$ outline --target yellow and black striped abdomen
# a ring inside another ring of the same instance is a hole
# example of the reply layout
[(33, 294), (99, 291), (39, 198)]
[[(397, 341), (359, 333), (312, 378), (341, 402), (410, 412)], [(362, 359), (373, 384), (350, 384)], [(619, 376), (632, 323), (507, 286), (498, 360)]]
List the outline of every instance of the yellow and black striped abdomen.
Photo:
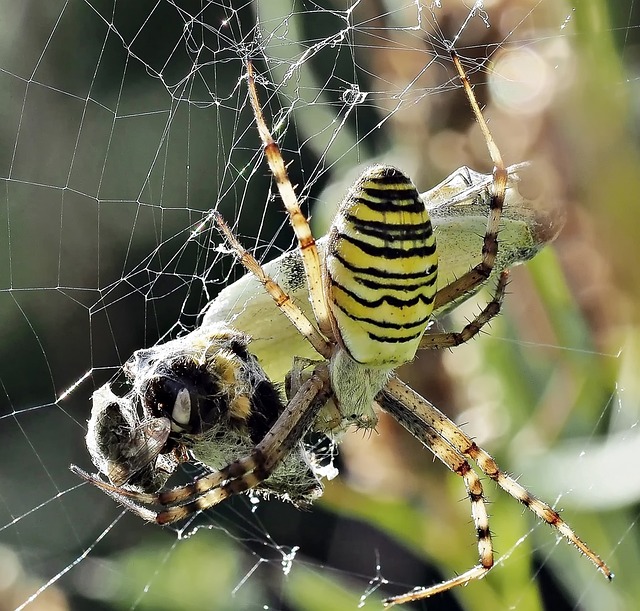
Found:
[(342, 343), (355, 361), (372, 367), (383, 366), (395, 367), (413, 358), (432, 312), (437, 276), (437, 252), (430, 220), (424, 204), (411, 180), (398, 169), (388, 166), (374, 166), (366, 171), (351, 188), (342, 203), (331, 230), (330, 240), (326, 257), (328, 299)]

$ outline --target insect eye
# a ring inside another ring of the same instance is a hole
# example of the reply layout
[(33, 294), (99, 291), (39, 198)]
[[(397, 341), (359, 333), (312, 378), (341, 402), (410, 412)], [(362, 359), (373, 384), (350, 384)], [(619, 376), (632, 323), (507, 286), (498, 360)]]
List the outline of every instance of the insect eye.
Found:
[(181, 382), (165, 376), (159, 376), (147, 381), (143, 388), (142, 397), (143, 404), (146, 412), (153, 417), (158, 418), (166, 417), (180, 425), (187, 425), (189, 421), (190, 409), (186, 419), (184, 417), (184, 408), (178, 409), (178, 417), (177, 421), (174, 414), (177, 401), (183, 406), (185, 405), (185, 392), (187, 402), (191, 404), (188, 398), (189, 392)]

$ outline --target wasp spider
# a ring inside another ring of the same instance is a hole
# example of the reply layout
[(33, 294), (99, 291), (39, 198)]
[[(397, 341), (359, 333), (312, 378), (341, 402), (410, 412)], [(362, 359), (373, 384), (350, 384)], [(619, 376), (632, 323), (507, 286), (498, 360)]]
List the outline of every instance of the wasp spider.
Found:
[[(471, 339), (499, 311), (507, 280), (506, 270), (499, 275), (493, 298), (478, 316), (458, 332), (425, 334), (432, 310), (456, 301), (489, 279), (496, 260), (500, 218), (509, 175), (486, 124), (458, 56), (452, 51), (451, 56), (494, 163), (489, 212), (480, 263), (449, 285), (437, 288), (437, 251), (430, 219), (412, 181), (397, 168), (377, 165), (367, 170), (347, 193), (332, 226), (322, 264), (308, 224), (300, 208), (279, 149), (266, 124), (258, 98), (252, 66), (249, 62), (247, 73), (250, 100), (266, 158), (297, 238), (315, 321), (310, 319), (242, 246), (219, 216), (216, 223), (244, 266), (258, 278), (276, 305), (322, 358), (319, 363), (295, 362), (289, 377), (289, 403), (282, 407), (271, 390), (267, 403), (255, 400), (256, 380), (269, 384), (246, 350), (246, 341), (234, 338), (244, 355), (226, 374), (225, 389), (246, 385), (248, 399), (237, 404), (227, 396), (213, 417), (201, 390), (193, 369), (207, 379), (225, 369), (220, 363), (206, 365), (209, 358), (220, 354), (220, 345), (206, 337), (187, 367), (183, 358), (168, 376), (155, 370), (166, 363), (165, 354), (134, 356), (133, 377), (144, 381), (133, 394), (140, 398), (149, 417), (168, 418), (172, 429), (167, 441), (188, 449), (200, 447), (195, 453), (214, 470), (190, 484), (157, 493), (119, 486), (122, 476), (108, 483), (73, 468), (144, 519), (167, 525), (216, 504), (234, 494), (255, 488), (308, 501), (319, 492), (311, 461), (300, 454), (300, 442), (308, 431), (334, 432), (351, 425), (371, 428), (377, 423), (374, 404), (388, 412), (465, 482), (476, 531), (480, 563), (462, 574), (441, 583), (386, 600), (388, 605), (423, 599), (486, 575), (495, 562), (482, 484), (468, 461), (474, 461), (481, 471), (585, 554), (608, 579), (613, 576), (608, 566), (573, 531), (554, 509), (531, 494), (499, 468), (493, 459), (433, 405), (397, 379), (392, 371), (414, 357), (417, 350), (449, 348)], [(230, 441), (223, 439), (234, 419), (241, 424)], [(247, 423), (258, 416), (264, 416), (260, 431)], [(131, 461), (120, 460), (120, 474), (131, 470)], [(148, 380), (161, 387), (162, 391), (149, 391)], [(224, 445), (224, 453), (210, 446)], [(159, 512), (144, 506), (159, 505)]]

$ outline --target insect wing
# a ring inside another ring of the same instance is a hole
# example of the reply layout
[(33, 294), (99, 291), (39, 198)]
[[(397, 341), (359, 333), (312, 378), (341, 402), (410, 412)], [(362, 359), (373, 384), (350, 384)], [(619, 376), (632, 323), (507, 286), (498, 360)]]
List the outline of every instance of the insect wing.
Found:
[(112, 391), (109, 384), (105, 384), (93, 394), (91, 414), (88, 424), (86, 443), (93, 462), (101, 474), (106, 475), (114, 485), (119, 486), (125, 483), (135, 485), (136, 481), (146, 481), (155, 464), (157, 458), (167, 442), (171, 429), (168, 418), (140, 418), (134, 405), (132, 396), (118, 397)]
[(169, 418), (150, 418), (143, 421), (133, 429), (130, 444), (122, 448), (123, 454), (118, 459), (109, 461), (106, 475), (114, 485), (119, 486), (126, 484), (134, 484), (140, 479), (147, 480), (146, 470), (154, 468), (157, 459), (168, 440), (171, 429)]
[[(482, 245), (489, 209), (492, 175), (477, 173), (464, 165), (435, 187), (421, 195), (431, 217), (439, 253), (439, 270), (438, 287), (446, 286), (480, 262)], [(544, 246), (554, 240), (564, 224), (564, 216), (552, 205), (541, 197), (529, 199), (523, 196), (519, 188), (521, 181), (519, 171), (528, 167), (527, 162), (508, 167), (508, 179), (504, 206), (500, 225), (498, 253), (492, 276), (496, 276), (504, 270), (532, 259)], [(438, 310), (436, 316), (455, 307), (482, 287), (478, 287), (474, 291)]]

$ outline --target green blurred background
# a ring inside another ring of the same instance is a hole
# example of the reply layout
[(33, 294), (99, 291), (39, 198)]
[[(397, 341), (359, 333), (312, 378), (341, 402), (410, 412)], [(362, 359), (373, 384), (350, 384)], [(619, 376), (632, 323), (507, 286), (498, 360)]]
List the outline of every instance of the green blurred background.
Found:
[[(310, 512), (281, 503), (234, 499), (180, 531), (144, 525), (68, 472), (69, 462), (90, 467), (83, 439), (92, 391), (112, 378), (133, 350), (192, 328), (203, 305), (243, 270), (214, 247), (220, 239), (208, 229), (189, 241), (190, 232), (211, 208), (219, 208), (258, 256), (270, 259), (291, 246), (293, 237), (271, 192), (242, 78), (246, 56), (255, 59), (265, 108), (320, 235), (322, 219), (361, 165), (377, 159), (401, 165), (424, 191), (463, 164), (489, 172), (487, 153), (448, 59), (444, 41), (454, 39), (471, 12), (464, 2), (443, 0), (434, 21), (428, 5), (375, 2), (150, 2), (1, 0), (0, 5), (0, 175), (2, 190), (0, 253), (0, 404), (0, 609), (17, 607), (41, 590), (28, 609), (325, 609), (381, 608), (381, 598), (463, 572), (476, 561), (475, 540), (463, 484), (384, 416), (376, 434), (348, 436), (337, 460), (341, 473)], [(494, 1), (467, 22), (456, 43), (507, 163), (532, 159), (537, 177), (526, 187), (566, 218), (562, 235), (531, 263), (514, 271), (504, 314), (476, 341), (448, 353), (419, 355), (400, 375), (447, 413), (535, 493), (564, 510), (563, 516), (612, 566), (617, 578), (609, 585), (585, 559), (490, 482), (485, 482), (499, 563), (486, 579), (414, 607), (434, 609), (633, 609), (640, 596), (638, 528), (640, 477), (634, 467), (640, 449), (638, 364), (638, 254), (640, 9), (634, 1)], [(438, 324), (458, 329), (479, 307), (471, 303)], [(63, 392), (88, 373), (68, 397)]]

